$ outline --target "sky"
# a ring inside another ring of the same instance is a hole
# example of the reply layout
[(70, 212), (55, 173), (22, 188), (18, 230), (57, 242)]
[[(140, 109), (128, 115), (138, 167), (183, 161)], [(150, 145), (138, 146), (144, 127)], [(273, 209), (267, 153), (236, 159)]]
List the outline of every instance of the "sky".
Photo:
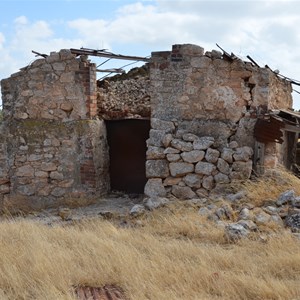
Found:
[[(245, 61), (248, 54), (261, 66), (267, 65), (273, 70), (278, 69), (281, 74), (300, 81), (300, 1), (280, 0), (158, 0), (33, 0), (0, 0), (0, 80), (9, 76), (36, 59), (31, 50), (47, 54), (61, 49), (78, 48), (106, 49), (111, 52), (119, 54), (139, 56), (150, 56), (152, 51), (161, 51), (170, 50), (173, 44), (190, 43), (200, 45), (207, 51), (217, 48), (216, 43), (230, 53), (232, 52)], [(105, 64), (105, 68), (118, 68), (129, 63), (115, 60)], [(293, 92), (295, 110), (300, 110), (300, 95)], [(103, 60), (91, 57), (92, 61), (100, 64)], [(300, 91), (300, 86), (294, 85), (294, 89)]]

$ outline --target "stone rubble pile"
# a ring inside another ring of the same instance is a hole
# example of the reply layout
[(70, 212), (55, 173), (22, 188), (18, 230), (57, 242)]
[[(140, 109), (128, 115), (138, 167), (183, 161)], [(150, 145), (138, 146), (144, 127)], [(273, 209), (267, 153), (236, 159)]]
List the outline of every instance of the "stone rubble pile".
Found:
[(150, 98), (149, 94), (150, 85), (150, 81), (149, 77), (144, 77), (140, 76), (132, 79), (127, 79), (120, 81), (111, 81), (105, 80), (102, 86), (98, 88), (97, 96), (98, 110), (98, 115), (102, 118), (106, 119), (123, 118), (133, 118), (150, 117)]
[(149, 197), (164, 197), (171, 194), (180, 199), (189, 199), (206, 196), (219, 184), (224, 183), (229, 183), (233, 180), (241, 180), (250, 178), (252, 167), (252, 161), (253, 149), (247, 146), (239, 147), (236, 141), (230, 142), (227, 147), (218, 147), (214, 138), (210, 136), (206, 136), (200, 137), (194, 134), (178, 130), (176, 131), (174, 122), (161, 120), (152, 118), (151, 123), (152, 127), (149, 138), (147, 142), (148, 148), (146, 155), (146, 175), (148, 179), (145, 188), (145, 194)]
[[(200, 209), (198, 211), (199, 216), (204, 217), (213, 222), (224, 229), (225, 236), (232, 242), (247, 236), (252, 232), (259, 232), (267, 228), (279, 229), (284, 227), (289, 228), (296, 237), (300, 238), (300, 196), (297, 197), (294, 190), (288, 190), (279, 195), (278, 199), (266, 201), (264, 205), (257, 207), (247, 201), (247, 194), (244, 190), (234, 194), (230, 194), (222, 200), (218, 198), (213, 198), (205, 197), (186, 200), (184, 203)], [(145, 198), (143, 204), (137, 204), (132, 207), (130, 214), (134, 217), (142, 215), (148, 210), (149, 211), (168, 205), (171, 201), (171, 198), (159, 197), (154, 197), (150, 198)], [(242, 199), (239, 195), (243, 195)]]

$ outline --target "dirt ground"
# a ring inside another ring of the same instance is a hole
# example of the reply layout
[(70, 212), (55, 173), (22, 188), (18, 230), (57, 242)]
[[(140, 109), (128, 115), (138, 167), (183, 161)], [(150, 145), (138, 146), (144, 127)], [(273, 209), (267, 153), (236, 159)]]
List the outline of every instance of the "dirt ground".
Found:
[(63, 206), (56, 208), (45, 209), (41, 211), (28, 213), (28, 214), (17, 215), (11, 216), (6, 214), (0, 216), (0, 222), (8, 219), (12, 219), (16, 221), (25, 219), (40, 222), (47, 225), (52, 225), (63, 222), (69, 222), (78, 221), (87, 218), (104, 218), (109, 219), (116, 216), (123, 217), (129, 214), (130, 211), (133, 206), (138, 203), (142, 203), (145, 195), (130, 195), (119, 193), (113, 193), (100, 198), (95, 202), (95, 203), (81, 207), (72, 208)]

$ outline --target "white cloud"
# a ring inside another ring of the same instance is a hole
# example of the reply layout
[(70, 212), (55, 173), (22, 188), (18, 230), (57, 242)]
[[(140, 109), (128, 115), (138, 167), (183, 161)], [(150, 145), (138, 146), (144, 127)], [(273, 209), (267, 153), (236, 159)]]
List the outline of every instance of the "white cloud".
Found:
[[(125, 54), (139, 55), (136, 49), (143, 48), (150, 54), (151, 51), (170, 50), (173, 43), (195, 43), (209, 50), (216, 48), (215, 43), (219, 44), (226, 50), (243, 57), (249, 54), (263, 66), (267, 64), (274, 69), (279, 69), (285, 75), (300, 80), (300, 34), (297, 26), (300, 22), (300, 17), (297, 13), (300, 9), (300, 2), (285, 0), (230, 1), (226, 0), (158, 0), (149, 2), (144, 1), (120, 7), (110, 19), (82, 19), (66, 20), (60, 23), (60, 31), (55, 29), (55, 24), (42, 20), (33, 22), (23, 15), (17, 18), (13, 22), (14, 37), (9, 39), (0, 33), (0, 53), (3, 62), (0, 66), (0, 78), (16, 71), (16, 67), (22, 67), (34, 59), (31, 50), (47, 53), (64, 48), (73, 48), (86, 47), (100, 49), (104, 48)], [(64, 30), (72, 33), (74, 37), (66, 37), (62, 34)], [(300, 98), (297, 105), (300, 109)], [(125, 53), (122, 49), (126, 49)]]

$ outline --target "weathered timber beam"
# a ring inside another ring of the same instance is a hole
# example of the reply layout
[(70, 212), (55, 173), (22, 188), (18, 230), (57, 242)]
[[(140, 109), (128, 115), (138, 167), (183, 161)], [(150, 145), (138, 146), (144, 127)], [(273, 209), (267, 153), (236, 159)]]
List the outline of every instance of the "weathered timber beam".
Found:
[(132, 56), (116, 54), (111, 53), (100, 50), (84, 49), (74, 49), (72, 48), (70, 49), (71, 53), (78, 55), (87, 55), (100, 57), (104, 57), (116, 59), (126, 60), (143, 61), (148, 62), (151, 60), (148, 58), (144, 57)]
[(300, 127), (293, 126), (288, 124), (284, 124), (286, 125), (284, 126), (283, 130), (291, 132), (300, 133)]

